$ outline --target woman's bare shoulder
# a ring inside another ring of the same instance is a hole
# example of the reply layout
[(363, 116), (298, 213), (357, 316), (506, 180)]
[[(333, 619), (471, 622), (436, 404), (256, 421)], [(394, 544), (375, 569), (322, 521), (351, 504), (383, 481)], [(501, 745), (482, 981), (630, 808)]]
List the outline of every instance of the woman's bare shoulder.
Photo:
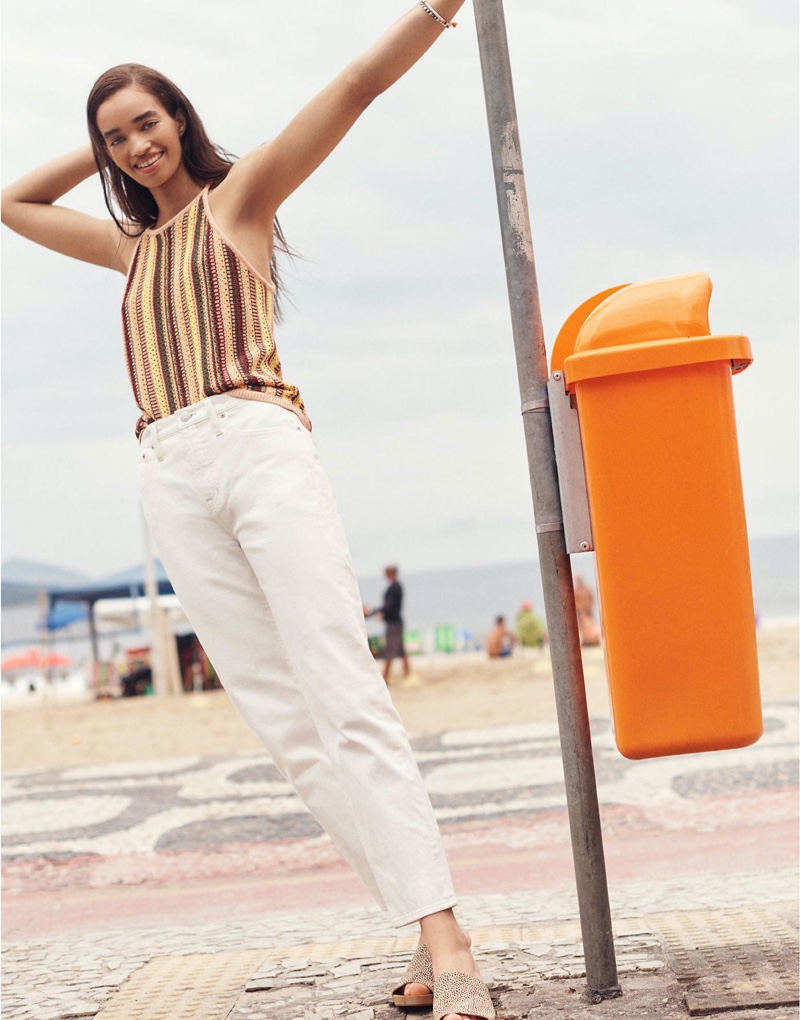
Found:
[(124, 220), (118, 223), (110, 219), (109, 228), (115, 243), (119, 271), (124, 274), (128, 273), (140, 240), (145, 232), (141, 225)]

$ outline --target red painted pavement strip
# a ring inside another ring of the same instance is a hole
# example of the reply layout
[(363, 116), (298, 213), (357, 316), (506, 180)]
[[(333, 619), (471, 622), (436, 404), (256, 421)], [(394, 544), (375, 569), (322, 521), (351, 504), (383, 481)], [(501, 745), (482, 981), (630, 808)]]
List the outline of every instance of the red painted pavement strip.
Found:
[(123, 928), (153, 928), (220, 923), (254, 919), (272, 910), (303, 910), (373, 902), (362, 884), (345, 864), (338, 869), (308, 877), (284, 876), (277, 879), (228, 878), (221, 882), (187, 883), (172, 887), (159, 886), (153, 887), (111, 886), (100, 889), (73, 889), (4, 896), (2, 916), (3, 939), (19, 940), (58, 934), (96, 932), (100, 937), (104, 931), (117, 933)]
[[(6, 938), (20, 939), (59, 933), (115, 930), (125, 927), (159, 927), (252, 919), (272, 910), (302, 910), (372, 902), (360, 882), (342, 862), (331, 860), (327, 866), (304, 870), (212, 876), (197, 882), (180, 867), (181, 854), (175, 854), (176, 880), (82, 888), (78, 884), (51, 890), (5, 893), (3, 900), (3, 933)], [(635, 881), (677, 880), (708, 873), (715, 876), (796, 866), (798, 854), (797, 820), (793, 819), (760, 825), (701, 832), (688, 829), (659, 829), (631, 830), (606, 835), (605, 848), (612, 902), (614, 885)], [(474, 831), (475, 840), (465, 831), (444, 832), (455, 883), (461, 894), (512, 893), (518, 891), (571, 889), (575, 883), (569, 839), (514, 849), (502, 841), (502, 821), (495, 840), (486, 826)]]

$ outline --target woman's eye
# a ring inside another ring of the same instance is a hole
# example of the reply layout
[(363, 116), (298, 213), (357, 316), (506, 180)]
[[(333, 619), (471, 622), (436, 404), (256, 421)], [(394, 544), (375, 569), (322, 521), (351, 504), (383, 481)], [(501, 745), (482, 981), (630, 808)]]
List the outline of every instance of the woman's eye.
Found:
[(122, 142), (122, 136), (117, 136), (108, 142), (109, 147), (115, 146)]
[(153, 120), (148, 122), (147, 122), (143, 125), (143, 129), (146, 130), (156, 125), (157, 121)]

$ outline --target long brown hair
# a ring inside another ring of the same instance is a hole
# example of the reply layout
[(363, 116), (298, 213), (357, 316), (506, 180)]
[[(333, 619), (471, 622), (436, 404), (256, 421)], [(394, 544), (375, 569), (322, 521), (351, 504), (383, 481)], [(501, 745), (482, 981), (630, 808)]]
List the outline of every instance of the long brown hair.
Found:
[[(105, 203), (120, 232), (134, 238), (157, 222), (158, 206), (150, 190), (119, 169), (113, 161), (97, 124), (97, 112), (103, 102), (124, 88), (132, 85), (143, 89), (157, 99), (171, 117), (175, 118), (180, 112), (186, 122), (181, 141), (183, 163), (193, 180), (215, 186), (225, 179), (236, 157), (211, 141), (198, 114), (184, 93), (170, 80), (158, 71), (141, 64), (127, 63), (110, 68), (99, 77), (91, 89), (87, 102), (87, 119), (90, 138), (102, 185)], [(274, 228), (274, 246), (269, 268), (276, 288), (275, 315), (280, 318), (279, 298), (282, 288), (276, 254), (296, 255), (287, 243), (276, 217)]]

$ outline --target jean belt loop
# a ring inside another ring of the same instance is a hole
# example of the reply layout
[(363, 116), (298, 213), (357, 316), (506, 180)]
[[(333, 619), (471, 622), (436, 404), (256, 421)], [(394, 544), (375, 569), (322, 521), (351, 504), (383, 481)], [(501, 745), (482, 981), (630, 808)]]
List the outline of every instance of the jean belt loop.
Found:
[(214, 426), (215, 434), (218, 436), (223, 434), (223, 430), (219, 415), (215, 406), (214, 398), (213, 396), (208, 398), (208, 407), (210, 411), (210, 414), (214, 422)]
[(159, 437), (159, 421), (152, 422), (153, 442), (158, 462), (162, 462), (164, 458), (163, 450), (161, 441)]

